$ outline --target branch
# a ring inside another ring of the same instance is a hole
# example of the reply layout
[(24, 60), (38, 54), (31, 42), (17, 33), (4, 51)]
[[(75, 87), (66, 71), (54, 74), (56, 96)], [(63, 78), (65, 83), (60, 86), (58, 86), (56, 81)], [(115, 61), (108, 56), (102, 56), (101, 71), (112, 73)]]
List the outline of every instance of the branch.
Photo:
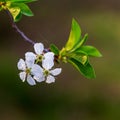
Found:
[(6, 11), (10, 18), (12, 26), (20, 35), (24, 40), (34, 45), (35, 43), (35, 42), (26, 36), (18, 27), (14, 21), (13, 17), (9, 11), (10, 10), (6, 10)]

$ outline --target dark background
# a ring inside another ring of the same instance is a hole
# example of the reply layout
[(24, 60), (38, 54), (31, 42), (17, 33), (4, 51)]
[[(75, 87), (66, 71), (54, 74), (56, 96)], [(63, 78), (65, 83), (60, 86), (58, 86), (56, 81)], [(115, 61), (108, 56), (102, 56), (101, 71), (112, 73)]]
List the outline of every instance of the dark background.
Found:
[(20, 58), (24, 58), (24, 53), (27, 51), (33, 51), (33, 46), (25, 41), (15, 32), (11, 26), (9, 17), (4, 10), (0, 14), (0, 120), (120, 120), (120, 72), (120, 28), (120, 0), (101, 0), (97, 1), (93, 0), (50, 0), (37, 0), (39, 1), (29, 4), (35, 16), (30, 18), (23, 16), (21, 21), (17, 23), (20, 29), (24, 31), (25, 34), (35, 41), (44, 43), (45, 47), (49, 47), (49, 44), (53, 43), (57, 45), (60, 49), (64, 46), (68, 38), (71, 25), (72, 18), (74, 17), (80, 25), (82, 30), (82, 35), (87, 33), (90, 35), (86, 44), (92, 45), (99, 49), (104, 56), (101, 58), (92, 58), (90, 59), (95, 69), (97, 77), (91, 80), (85, 78), (75, 69), (71, 65), (67, 64), (61, 64), (62, 69), (62, 74), (58, 76), (54, 84), (39, 83), (33, 87), (29, 86), (26, 82), (24, 83), (19, 79), (17, 67), (17, 63)]

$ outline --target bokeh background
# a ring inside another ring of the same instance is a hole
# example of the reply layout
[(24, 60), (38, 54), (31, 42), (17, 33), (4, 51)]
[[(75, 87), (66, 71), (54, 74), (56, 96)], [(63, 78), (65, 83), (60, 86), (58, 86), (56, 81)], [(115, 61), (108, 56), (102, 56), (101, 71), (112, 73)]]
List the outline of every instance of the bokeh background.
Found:
[(15, 32), (11, 26), (9, 17), (4, 10), (0, 14), (0, 120), (120, 120), (120, 72), (120, 28), (120, 0), (98, 0), (100, 1), (92, 0), (49, 0), (37, 0), (39, 1), (29, 4), (35, 16), (30, 18), (24, 16), (20, 22), (16, 23), (23, 32), (32, 39), (37, 42), (43, 42), (47, 48), (50, 43), (54, 43), (61, 49), (65, 44), (68, 38), (71, 26), (71, 22), (73, 17), (77, 20), (81, 27), (83, 36), (87, 32), (90, 35), (86, 44), (92, 45), (99, 49), (104, 56), (101, 58), (92, 58), (90, 59), (95, 69), (97, 77), (91, 80), (87, 79), (80, 75), (78, 71), (68, 64), (61, 64), (63, 69), (62, 74), (58, 76), (55, 83), (49, 85), (45, 83), (40, 83), (33, 87), (29, 86), (25, 81), (25, 83), (21, 82), (18, 75), (19, 71), (17, 69), (16, 65), (19, 59), (20, 58), (24, 58), (24, 53), (27, 51), (33, 51), (32, 45), (26, 42)]

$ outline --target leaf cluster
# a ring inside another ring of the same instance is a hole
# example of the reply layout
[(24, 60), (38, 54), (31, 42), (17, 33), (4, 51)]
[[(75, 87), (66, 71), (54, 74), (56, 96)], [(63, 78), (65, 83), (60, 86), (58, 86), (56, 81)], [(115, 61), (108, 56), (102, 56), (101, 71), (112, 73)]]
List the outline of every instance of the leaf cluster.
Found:
[(27, 4), (25, 3), (28, 3), (36, 1), (37, 0), (0, 0), (0, 10), (8, 10), (12, 16), (14, 20), (14, 22), (16, 22), (20, 20), (23, 14), (24, 15), (29, 16), (33, 16), (33, 14), (31, 10)]
[(57, 50), (59, 49), (54, 45), (51, 45), (51, 51), (52, 51), (57, 55), (59, 60), (61, 60), (66, 63), (68, 62), (69, 63), (73, 65), (81, 74), (87, 78), (95, 78), (95, 73), (94, 69), (90, 63), (89, 61), (89, 57), (100, 57), (102, 56), (100, 52), (94, 47), (89, 45), (84, 45), (84, 44), (86, 41), (88, 37), (88, 34), (85, 34), (83, 38), (81, 34), (81, 29), (79, 25), (75, 19), (73, 19), (72, 22), (70, 34), (67, 42), (65, 46), (65, 48), (64, 46), (61, 50)]

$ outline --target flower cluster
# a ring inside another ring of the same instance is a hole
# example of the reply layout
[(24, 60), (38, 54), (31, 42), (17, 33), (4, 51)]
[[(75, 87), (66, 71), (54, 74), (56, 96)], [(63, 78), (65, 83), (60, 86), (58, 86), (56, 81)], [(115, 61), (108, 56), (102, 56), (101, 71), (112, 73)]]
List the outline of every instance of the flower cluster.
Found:
[(17, 66), (19, 70), (21, 70), (20, 74), (19, 72), (20, 79), (24, 82), (26, 80), (27, 80), (28, 84), (32, 85), (36, 85), (36, 82), (40, 82), (45, 81), (46, 83), (50, 83), (55, 82), (55, 76), (59, 75), (61, 73), (62, 69), (60, 68), (55, 68), (55, 69), (53, 68), (54, 64), (54, 53), (49, 51), (45, 52), (44, 53), (45, 48), (44, 50), (44, 45), (41, 43), (35, 43), (34, 45), (34, 49), (35, 53), (31, 52), (26, 52), (25, 55), (25, 60), (21, 59), (18, 62)]

